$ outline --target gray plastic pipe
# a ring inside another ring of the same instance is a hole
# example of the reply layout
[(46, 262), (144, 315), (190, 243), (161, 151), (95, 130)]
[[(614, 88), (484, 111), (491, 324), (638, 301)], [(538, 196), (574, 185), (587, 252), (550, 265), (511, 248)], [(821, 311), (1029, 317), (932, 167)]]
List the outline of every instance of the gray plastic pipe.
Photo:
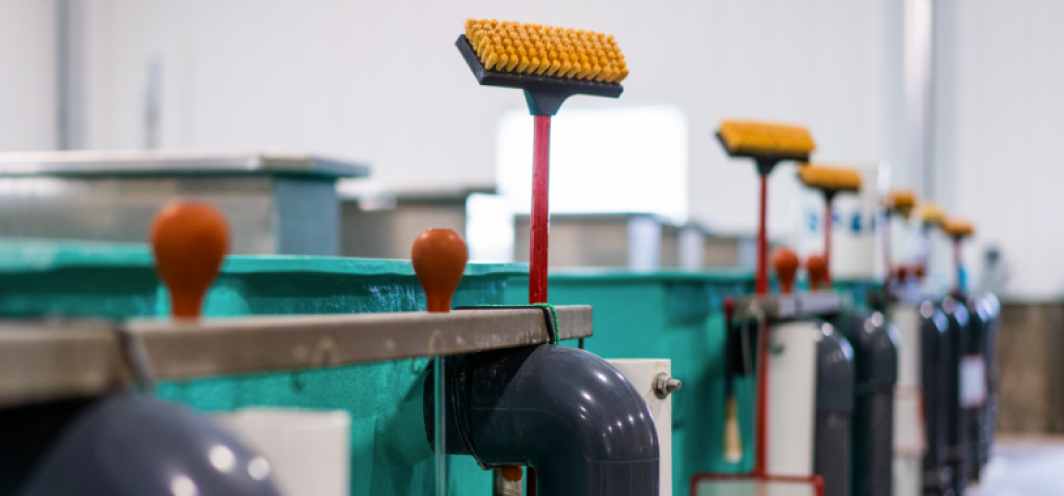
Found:
[[(617, 370), (595, 355), (575, 348), (550, 345), (528, 347), (477, 353), (449, 358), (447, 404), (450, 411), (446, 449), (449, 454), (474, 454), (484, 467), (529, 466), (537, 470), (539, 496), (577, 495), (582, 496), (657, 496), (659, 488), (659, 445), (653, 420), (645, 400)], [(424, 411), (429, 442), (434, 438), (432, 376), (426, 380)]]
[(245, 449), (232, 437), (202, 417), (181, 406), (128, 395), (116, 395), (96, 402), (79, 411), (58, 436), (35, 470), (21, 494), (27, 496), (140, 496), (147, 495), (192, 496), (224, 495), (239, 496), (280, 496), (272, 480), (268, 462)]

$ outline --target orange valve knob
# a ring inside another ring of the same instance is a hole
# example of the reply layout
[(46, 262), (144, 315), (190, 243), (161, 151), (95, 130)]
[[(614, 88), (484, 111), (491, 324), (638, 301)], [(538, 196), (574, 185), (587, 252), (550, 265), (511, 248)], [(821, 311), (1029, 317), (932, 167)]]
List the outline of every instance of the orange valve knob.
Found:
[(903, 283), (907, 281), (909, 275), (909, 271), (908, 267), (902, 265), (897, 268), (896, 275), (897, 280)]
[(411, 254), (413, 266), (418, 279), (425, 293), (429, 312), (446, 312), (450, 310), (453, 295), (460, 281), (468, 259), (468, 251), (465, 243), (457, 233), (449, 229), (428, 229), (419, 235), (414, 243)]
[(799, 264), (798, 258), (794, 251), (788, 248), (781, 248), (776, 250), (773, 256), (773, 265), (780, 280), (781, 288), (783, 294), (791, 294), (793, 291), (795, 277)]
[(807, 260), (806, 265), (806, 269), (809, 276), (811, 290), (815, 291), (820, 289), (822, 283), (826, 282), (827, 268), (824, 257), (817, 255), (812, 255)]
[(223, 214), (210, 204), (187, 200), (174, 200), (163, 206), (156, 216), (152, 224), (149, 237), (155, 259), (156, 271), (168, 288), (173, 316), (177, 318), (196, 318), (200, 316), (204, 297), (217, 275), (230, 244), (228, 224)]
[(508, 466), (502, 468), (501, 471), (502, 476), (509, 482), (518, 482), (522, 479), (523, 473), (523, 469), (519, 466)]

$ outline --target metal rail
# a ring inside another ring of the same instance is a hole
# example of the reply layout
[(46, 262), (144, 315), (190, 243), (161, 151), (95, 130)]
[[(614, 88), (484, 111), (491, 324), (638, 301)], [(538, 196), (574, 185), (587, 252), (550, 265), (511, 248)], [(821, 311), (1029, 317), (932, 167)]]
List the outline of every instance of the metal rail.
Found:
[(839, 294), (831, 291), (821, 291), (790, 295), (747, 296), (735, 299), (736, 318), (765, 318), (771, 321), (776, 320), (823, 316), (838, 313), (842, 307), (842, 302)]
[[(121, 324), (84, 321), (12, 321), (0, 323), (0, 406), (95, 394), (130, 383), (136, 374), (125, 347), (131, 342), (141, 350), (152, 378), (160, 380), (185, 380), (200, 377), (316, 368), (418, 357), (427, 357), (547, 343), (550, 333), (541, 308), (522, 309), (458, 310), (447, 313), (418, 312), (336, 315), (261, 316), (188, 322), (137, 319)], [(558, 306), (557, 311), (560, 340), (575, 339), (592, 336), (592, 310), (590, 306)]]

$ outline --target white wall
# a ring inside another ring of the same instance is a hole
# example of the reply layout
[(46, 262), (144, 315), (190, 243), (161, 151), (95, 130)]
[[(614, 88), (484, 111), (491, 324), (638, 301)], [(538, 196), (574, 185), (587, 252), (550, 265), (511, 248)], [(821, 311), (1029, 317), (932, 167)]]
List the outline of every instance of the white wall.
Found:
[(41, 0), (0, 0), (0, 151), (35, 149), (51, 149), (56, 145), (55, 68), (55, 7), (53, 1)]
[[(448, 2), (381, 2), (338, 0), (92, 0), (89, 17), (89, 147), (134, 148), (144, 144), (144, 96), (149, 60), (159, 56), (163, 64), (162, 146), (169, 148), (227, 149), (238, 148), (305, 150), (366, 161), (383, 183), (482, 184), (494, 182), (495, 132), (502, 111), (525, 105), (519, 90), (478, 87), (453, 45), (467, 15), (588, 28), (616, 34), (633, 71), (620, 102), (579, 96), (562, 108), (590, 105), (676, 103), (687, 111), (690, 149), (690, 210), (692, 215), (728, 231), (753, 230), (756, 208), (753, 165), (727, 160), (712, 136), (720, 118), (750, 117), (807, 123), (819, 141), (822, 158), (841, 160), (901, 160), (901, 6), (890, 0), (727, 0), (660, 2), (581, 0), (550, 0), (516, 3), (464, 0)], [(788, 167), (775, 176), (773, 187), (781, 197), (771, 203), (774, 229), (790, 228), (794, 172)]]
[(1060, 27), (1064, 14), (1063, 2), (1033, 0), (979, 1), (942, 0), (940, 7), (943, 12), (939, 35), (936, 128), (936, 194), (950, 210), (975, 220), (978, 235), (965, 252), (968, 265), (978, 268), (984, 246), (992, 243), (1000, 246), (1012, 272), (1006, 295), (1013, 298), (1043, 299), (1064, 297), (1064, 230), (1059, 229), (1059, 219), (1064, 208), (1064, 165), (1060, 145), (1064, 132), (1064, 32)]

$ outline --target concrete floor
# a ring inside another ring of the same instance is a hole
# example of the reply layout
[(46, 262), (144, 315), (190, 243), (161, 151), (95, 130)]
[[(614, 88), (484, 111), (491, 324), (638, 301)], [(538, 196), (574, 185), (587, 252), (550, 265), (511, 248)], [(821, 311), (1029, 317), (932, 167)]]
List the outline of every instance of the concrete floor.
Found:
[(968, 496), (1064, 496), (1064, 437), (1044, 438), (1000, 439), (994, 446), (992, 459), (985, 469), (981, 483), (967, 492)]

